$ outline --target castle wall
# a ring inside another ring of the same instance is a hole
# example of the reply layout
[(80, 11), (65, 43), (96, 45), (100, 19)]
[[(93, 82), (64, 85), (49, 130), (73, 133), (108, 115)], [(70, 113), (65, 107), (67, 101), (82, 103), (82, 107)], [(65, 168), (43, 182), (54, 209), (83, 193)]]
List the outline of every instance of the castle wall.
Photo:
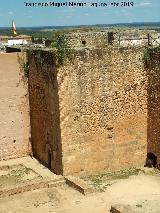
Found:
[[(30, 71), (29, 84), (31, 116), (32, 141), (34, 154), (45, 164), (49, 166), (50, 154), (48, 154), (47, 147), (51, 150), (52, 162), (51, 169), (57, 173), (80, 175), (92, 174), (100, 172), (114, 170), (136, 166), (143, 166), (144, 164), (147, 151), (147, 83), (148, 79), (147, 74), (144, 68), (143, 58), (144, 52), (144, 48), (107, 48), (105, 49), (88, 49), (74, 50), (72, 61), (68, 61), (65, 65), (59, 67), (55, 67), (54, 54), (46, 51), (32, 52), (29, 56)], [(48, 53), (50, 59), (46, 59)]]
[(68, 42), (69, 46), (76, 48), (85, 47), (103, 47), (108, 45), (108, 33), (106, 32), (85, 32), (81, 33), (75, 33), (65, 34)]
[[(0, 108), (0, 160), (5, 160), (11, 158), (15, 158), (25, 156), (29, 154), (31, 150), (29, 139), (30, 135), (30, 128), (29, 109), (27, 91), (28, 89), (22, 78), (22, 74), (20, 70), (20, 65), (18, 59), (17, 53), (3, 54), (3, 52), (0, 56), (0, 103), (1, 101)], [(20, 53), (19, 56), (22, 57), (26, 57)]]
[(57, 72), (57, 68), (54, 61), (53, 54), (49, 52), (42, 52), (43, 54), (42, 56), (40, 52), (35, 52), (35, 54), (28, 54), (28, 59), (30, 68), (29, 81), (29, 92), (30, 96), (29, 100), (30, 104), (31, 129), (32, 143), (32, 148), (34, 156), (37, 158), (45, 165), (50, 169), (52, 169), (54, 173), (58, 174), (62, 174), (62, 156), (61, 140), (60, 119), (59, 100), (58, 91)]
[(60, 118), (63, 158), (64, 174), (78, 174), (83, 175), (101, 172), (105, 170), (114, 170), (136, 166), (144, 166), (147, 148), (147, 77), (143, 65), (143, 48), (133, 49), (122, 48), (120, 49), (106, 49), (82, 50), (75, 53), (74, 62), (65, 67), (62, 67), (59, 71), (58, 79), (59, 85)]
[(157, 165), (160, 169), (160, 74), (160, 53), (159, 48), (154, 48), (156, 49), (149, 49), (148, 51), (146, 65), (146, 69), (148, 73), (149, 78), (148, 79), (148, 91), (147, 89), (148, 97), (147, 101), (148, 109), (148, 113), (147, 132), (147, 152), (149, 153), (153, 153), (157, 158)]
[(146, 46), (149, 44), (153, 46), (158, 46), (160, 42), (160, 34), (153, 30), (130, 30), (124, 29), (123, 31), (119, 30), (111, 29), (113, 30), (105, 30), (100, 32), (96, 31), (90, 32), (78, 32), (66, 33), (65, 35), (67, 39), (69, 46), (75, 48), (81, 48), (85, 47), (94, 48), (103, 48), (108, 46), (109, 45), (125, 47), (129, 46), (138, 47)]

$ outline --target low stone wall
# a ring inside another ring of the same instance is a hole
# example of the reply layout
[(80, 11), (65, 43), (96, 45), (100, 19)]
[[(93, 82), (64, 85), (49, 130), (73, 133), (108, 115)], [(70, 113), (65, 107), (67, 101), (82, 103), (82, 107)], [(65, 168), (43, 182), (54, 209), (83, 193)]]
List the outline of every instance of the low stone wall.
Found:
[(77, 190), (81, 193), (85, 195), (96, 192), (96, 189), (91, 186), (81, 179), (73, 176), (66, 176), (65, 178), (66, 184), (67, 184), (71, 187)]
[(84, 32), (82, 33), (74, 33), (66, 34), (66, 39), (67, 37), (68, 43), (69, 45), (74, 48), (87, 47), (103, 47), (108, 45), (108, 33), (106, 32)]
[(119, 30), (115, 28), (116, 29), (105, 29), (104, 31), (100, 31), (80, 32), (73, 32), (67, 33), (65, 34), (68, 41), (69, 46), (75, 48), (89, 47), (90, 48), (103, 48), (109, 46), (107, 45), (120, 46), (126, 47), (128, 46), (132, 46), (139, 47), (146, 46), (149, 44), (153, 46), (158, 46), (160, 43), (160, 33), (157, 32), (153, 30), (137, 30), (123, 29), (123, 31), (119, 29)]

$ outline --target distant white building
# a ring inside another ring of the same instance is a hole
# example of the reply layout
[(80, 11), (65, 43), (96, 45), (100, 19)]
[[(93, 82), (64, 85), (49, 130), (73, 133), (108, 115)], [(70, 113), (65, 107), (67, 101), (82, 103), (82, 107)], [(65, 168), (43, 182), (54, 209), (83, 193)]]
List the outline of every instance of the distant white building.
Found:
[(8, 46), (19, 45), (24, 45), (29, 43), (25, 40), (23, 39), (10, 39), (12, 40), (8, 40), (8, 45), (7, 43)]

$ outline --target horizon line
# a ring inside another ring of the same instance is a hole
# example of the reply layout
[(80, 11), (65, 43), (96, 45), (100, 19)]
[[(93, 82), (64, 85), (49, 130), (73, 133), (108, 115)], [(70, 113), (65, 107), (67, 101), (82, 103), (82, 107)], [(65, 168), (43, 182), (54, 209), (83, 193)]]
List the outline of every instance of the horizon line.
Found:
[[(125, 24), (129, 25), (138, 24), (136, 25), (140, 24), (145, 25), (150, 24), (148, 25), (153, 24), (160, 24), (160, 21), (157, 21), (153, 22), (126, 22), (118, 23), (102, 24), (81, 24), (77, 25), (79, 24), (71, 25), (46, 25), (40, 26), (42, 25), (36, 26), (16, 26), (17, 30), (19, 28), (34, 28), (49, 27), (53, 27), (51, 28), (58, 27), (62, 28), (67, 27), (73, 27), (88, 26), (101, 26), (105, 25), (103, 26), (107, 25), (105, 26), (121, 25), (127, 25)], [(1, 27), (0, 28), (10, 28), (10, 26), (3, 26)]]

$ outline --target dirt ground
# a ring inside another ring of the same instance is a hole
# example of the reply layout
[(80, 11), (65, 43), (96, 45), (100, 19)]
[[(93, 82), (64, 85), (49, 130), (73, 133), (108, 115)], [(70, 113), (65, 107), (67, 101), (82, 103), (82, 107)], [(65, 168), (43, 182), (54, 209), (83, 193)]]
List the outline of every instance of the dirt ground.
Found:
[(104, 213), (108, 213), (110, 209), (112, 204), (118, 203), (127, 205), (131, 205), (135, 212), (140, 213), (160, 213), (160, 176), (157, 176), (141, 174), (136, 176), (131, 176), (127, 179), (123, 179), (115, 180), (113, 184), (107, 187), (104, 192), (99, 192), (85, 196), (71, 188), (66, 185), (61, 186), (54, 188), (44, 189), (27, 192), (20, 194), (0, 199), (0, 213), (42, 213)]

